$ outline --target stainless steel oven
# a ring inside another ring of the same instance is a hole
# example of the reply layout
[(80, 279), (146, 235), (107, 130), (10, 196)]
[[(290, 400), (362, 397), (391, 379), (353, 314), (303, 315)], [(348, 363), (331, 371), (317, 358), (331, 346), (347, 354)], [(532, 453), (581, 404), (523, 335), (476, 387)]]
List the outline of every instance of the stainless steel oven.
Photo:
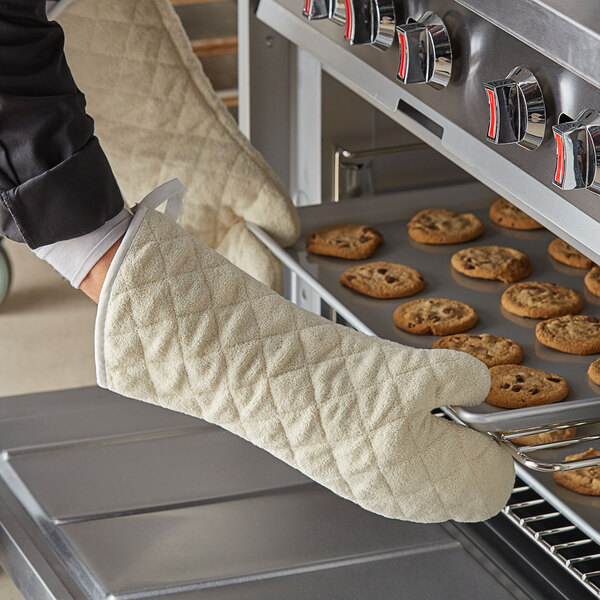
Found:
[[(546, 349), (534, 340), (531, 320), (514, 318), (500, 308), (499, 297), (506, 284), (479, 285), (450, 273), (449, 256), (454, 251), (426, 248), (410, 242), (405, 234), (406, 221), (421, 208), (436, 207), (474, 211), (485, 220), (490, 203), (501, 195), (544, 225), (545, 231), (520, 233), (489, 225), (481, 243), (516, 244), (533, 258), (535, 281), (553, 281), (579, 290), (585, 297), (587, 314), (597, 314), (600, 300), (585, 290), (582, 270), (561, 267), (546, 256), (547, 244), (557, 235), (597, 263), (600, 259), (599, 137), (600, 131), (600, 6), (590, 1), (569, 5), (551, 0), (532, 2), (477, 0), (410, 0), (393, 4), (385, 1), (262, 0), (241, 19), (249, 58), (241, 125), (290, 186), (301, 213), (303, 232), (335, 222), (363, 222), (379, 226), (389, 244), (378, 259), (404, 262), (431, 274), (433, 284), (427, 294), (469, 300), (481, 309), (480, 330), (512, 336), (525, 345), (527, 365), (563, 374), (572, 386), (567, 402), (540, 410), (502, 411), (483, 406), (473, 410), (445, 410), (449, 416), (495, 436), (517, 459), (519, 483), (503, 517), (519, 529), (588, 591), (597, 595), (600, 582), (600, 500), (566, 491), (555, 484), (550, 472), (569, 468), (563, 457), (592, 447), (600, 437), (600, 389), (585, 374), (594, 357), (577, 357)], [(431, 347), (432, 342), (395, 329), (390, 316), (398, 301), (368, 302), (338, 285), (344, 262), (307, 255), (302, 240), (291, 249), (279, 249), (260, 229), (254, 231), (290, 268), (290, 295), (298, 303), (369, 333), (417, 346)], [(577, 440), (520, 449), (509, 441), (520, 428), (534, 431), (559, 428), (579, 424)]]

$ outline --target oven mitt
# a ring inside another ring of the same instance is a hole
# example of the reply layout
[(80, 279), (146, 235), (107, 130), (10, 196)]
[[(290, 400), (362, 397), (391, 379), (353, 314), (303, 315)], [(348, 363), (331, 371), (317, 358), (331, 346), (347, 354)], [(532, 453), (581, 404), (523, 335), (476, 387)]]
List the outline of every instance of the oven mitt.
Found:
[(283, 246), (292, 244), (299, 236), (299, 219), (286, 191), (266, 162), (241, 133), (234, 120), (213, 90), (169, 0), (63, 0), (49, 16), (58, 20), (65, 31), (65, 52), (75, 80), (86, 96), (89, 114), (95, 119), (95, 131), (108, 157), (126, 201), (135, 202), (164, 181), (173, 177), (179, 177), (190, 191), (180, 221), (181, 225), (200, 240), (261, 281), (277, 290), (283, 287), (281, 264), (245, 226), (245, 219), (258, 224)]
[[(111, 265), (101, 293), (96, 324), (96, 359), (98, 384), (123, 395), (205, 419), (224, 428), (261, 447), (339, 495), (383, 516), (421, 522), (480, 521), (502, 510), (513, 487), (514, 471), (511, 457), (487, 435), (430, 414), (431, 410), (442, 405), (474, 405), (484, 401), (490, 385), (488, 370), (481, 361), (458, 351), (414, 349), (358, 332), (301, 309), (246, 274), (182, 229), (173, 221), (183, 191), (174, 180), (154, 191), (137, 207), (131, 225)], [(152, 210), (166, 199), (170, 200), (165, 214)]]

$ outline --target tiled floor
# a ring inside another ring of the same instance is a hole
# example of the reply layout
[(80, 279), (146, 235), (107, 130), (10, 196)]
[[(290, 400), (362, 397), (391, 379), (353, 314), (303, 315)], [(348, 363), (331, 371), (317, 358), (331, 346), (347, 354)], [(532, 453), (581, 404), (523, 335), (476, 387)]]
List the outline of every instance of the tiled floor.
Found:
[[(0, 306), (0, 395), (4, 396), (90, 385), (95, 383), (93, 352), (93, 331), (96, 305), (80, 292), (75, 290), (48, 265), (34, 256), (25, 246), (5, 241), (4, 245), (11, 258), (14, 272), (13, 285), (6, 300)], [(5, 573), (0, 573), (0, 600), (22, 600), (21, 596)]]

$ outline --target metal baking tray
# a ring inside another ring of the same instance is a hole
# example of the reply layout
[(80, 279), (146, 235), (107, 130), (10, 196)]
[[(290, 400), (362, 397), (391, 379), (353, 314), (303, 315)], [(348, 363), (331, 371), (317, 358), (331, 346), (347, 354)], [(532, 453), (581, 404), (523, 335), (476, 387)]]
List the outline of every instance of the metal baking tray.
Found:
[[(459, 420), (480, 431), (497, 432), (565, 422), (587, 420), (600, 417), (600, 388), (587, 378), (587, 368), (596, 357), (566, 354), (543, 346), (535, 339), (535, 327), (539, 320), (517, 317), (505, 311), (500, 304), (500, 297), (509, 284), (465, 277), (451, 267), (450, 258), (457, 250), (474, 245), (497, 245), (513, 247), (527, 253), (534, 268), (527, 280), (553, 282), (575, 290), (585, 298), (582, 314), (600, 315), (600, 299), (586, 291), (583, 280), (586, 270), (567, 267), (548, 256), (547, 248), (554, 235), (548, 230), (520, 231), (499, 227), (489, 219), (488, 208), (498, 196), (479, 182), (465, 184), (424, 189), (299, 208), (303, 236), (292, 246), (284, 250), (257, 226), (249, 224), (252, 230), (284, 264), (306, 282), (352, 326), (363, 332), (415, 347), (431, 348), (438, 336), (419, 336), (402, 331), (393, 324), (392, 313), (403, 302), (424, 297), (445, 297), (463, 301), (477, 309), (480, 320), (469, 332), (502, 335), (516, 340), (524, 349), (524, 365), (561, 375), (569, 382), (571, 392), (563, 402), (546, 406), (509, 410), (493, 407), (485, 402), (475, 407), (450, 407), (450, 411)], [(420, 270), (425, 275), (426, 287), (422, 292), (409, 298), (389, 300), (373, 299), (346, 288), (339, 283), (340, 274), (350, 266), (378, 260), (402, 263)], [(382, 232), (385, 241), (367, 261), (355, 261), (309, 254), (305, 251), (305, 236), (314, 229), (335, 223), (356, 223), (374, 225)], [(475, 213), (485, 225), (485, 234), (470, 242), (448, 245), (427, 245), (414, 242), (407, 235), (406, 224), (415, 213), (423, 208), (444, 208), (456, 211)]]

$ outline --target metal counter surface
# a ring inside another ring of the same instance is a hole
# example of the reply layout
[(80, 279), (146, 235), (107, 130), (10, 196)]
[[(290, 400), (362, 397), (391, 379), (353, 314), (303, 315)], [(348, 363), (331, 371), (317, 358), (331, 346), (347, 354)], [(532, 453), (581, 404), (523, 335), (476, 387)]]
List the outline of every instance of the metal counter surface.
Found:
[(491, 600), (530, 597), (504, 575), (495, 577), (470, 553), (449, 526), (425, 525), (389, 520), (367, 512), (334, 495), (261, 450), (227, 432), (196, 419), (130, 400), (97, 388), (80, 389), (0, 399), (0, 477), (0, 561), (29, 599), (133, 599), (162, 597), (173, 600), (197, 598), (372, 598), (486, 597)]

